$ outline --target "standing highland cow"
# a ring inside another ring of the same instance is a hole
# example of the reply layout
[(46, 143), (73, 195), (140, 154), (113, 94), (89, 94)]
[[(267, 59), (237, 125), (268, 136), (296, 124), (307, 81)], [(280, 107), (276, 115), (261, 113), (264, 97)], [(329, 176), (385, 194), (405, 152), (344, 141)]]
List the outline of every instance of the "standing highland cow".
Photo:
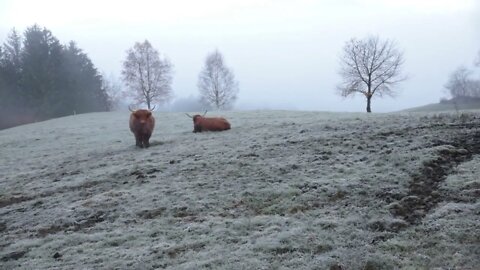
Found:
[(152, 114), (152, 112), (155, 107), (150, 110), (144, 109), (132, 110), (129, 106), (129, 109), (131, 112), (129, 124), (131, 130), (135, 137), (136, 145), (141, 148), (147, 148), (150, 146), (149, 141), (154, 129), (155, 124), (155, 120)]

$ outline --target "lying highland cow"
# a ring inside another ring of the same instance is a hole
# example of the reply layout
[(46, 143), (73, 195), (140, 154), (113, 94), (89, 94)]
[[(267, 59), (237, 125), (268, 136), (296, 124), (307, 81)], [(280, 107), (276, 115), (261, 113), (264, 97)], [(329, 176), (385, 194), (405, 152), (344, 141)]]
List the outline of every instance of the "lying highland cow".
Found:
[(129, 124), (131, 130), (135, 137), (136, 145), (141, 148), (145, 147), (146, 148), (150, 146), (149, 141), (150, 138), (154, 129), (155, 124), (155, 120), (152, 114), (153, 109), (154, 110), (155, 106), (150, 110), (144, 109), (132, 110), (129, 106), (129, 109), (131, 112)]
[(212, 131), (220, 131), (229, 130), (230, 128), (230, 124), (225, 118), (221, 117), (204, 117), (207, 111), (202, 115), (197, 115), (191, 116), (187, 113), (186, 115), (193, 119), (194, 128), (193, 132)]

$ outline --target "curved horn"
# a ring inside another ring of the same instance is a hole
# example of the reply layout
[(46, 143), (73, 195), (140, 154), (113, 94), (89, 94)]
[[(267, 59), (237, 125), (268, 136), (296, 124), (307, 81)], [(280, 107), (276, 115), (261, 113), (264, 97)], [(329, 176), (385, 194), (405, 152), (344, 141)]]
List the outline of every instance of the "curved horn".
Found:
[(204, 117), (206, 115), (207, 111), (206, 109), (203, 115)]
[(156, 106), (155, 104), (151, 110), (150, 108), (150, 111), (154, 111), (156, 107)]
[(188, 117), (193, 118), (193, 116), (192, 116), (187, 113), (185, 113)]
[(129, 105), (128, 108), (130, 112), (135, 112), (135, 111), (131, 109), (131, 105)]

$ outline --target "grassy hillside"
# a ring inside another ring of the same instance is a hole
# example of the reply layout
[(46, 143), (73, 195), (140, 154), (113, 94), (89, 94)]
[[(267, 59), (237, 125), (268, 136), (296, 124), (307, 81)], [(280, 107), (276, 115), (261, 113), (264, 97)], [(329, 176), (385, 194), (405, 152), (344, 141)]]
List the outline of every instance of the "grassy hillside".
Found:
[(480, 100), (473, 100), (471, 101), (461, 101), (454, 103), (453, 101), (443, 102), (433, 104), (429, 104), (424, 106), (416, 107), (404, 110), (404, 112), (431, 112), (450, 111), (454, 112), (459, 111), (472, 110), (476, 110), (480, 109)]
[(192, 120), (179, 113), (156, 113), (157, 124), (150, 149), (137, 149), (128, 127), (128, 113), (101, 113), (72, 116), (0, 131), (0, 269), (393, 269), (404, 268), (475, 269), (480, 263), (479, 193), (480, 145), (480, 117), (478, 111), (465, 114), (352, 114), (278, 111), (222, 112), (232, 123), (232, 130), (219, 133), (192, 133)]

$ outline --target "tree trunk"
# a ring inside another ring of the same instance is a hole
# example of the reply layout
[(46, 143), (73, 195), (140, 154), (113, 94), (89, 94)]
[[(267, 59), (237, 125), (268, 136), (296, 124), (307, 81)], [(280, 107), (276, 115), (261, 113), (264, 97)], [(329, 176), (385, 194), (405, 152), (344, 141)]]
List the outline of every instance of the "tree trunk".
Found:
[(151, 103), (150, 98), (148, 98), (146, 99), (147, 103), (147, 107), (149, 111), (151, 109), (150, 106), (151, 108)]
[(371, 113), (371, 98), (372, 96), (370, 95), (368, 96), (367, 97), (367, 105), (366, 109), (367, 113)]

